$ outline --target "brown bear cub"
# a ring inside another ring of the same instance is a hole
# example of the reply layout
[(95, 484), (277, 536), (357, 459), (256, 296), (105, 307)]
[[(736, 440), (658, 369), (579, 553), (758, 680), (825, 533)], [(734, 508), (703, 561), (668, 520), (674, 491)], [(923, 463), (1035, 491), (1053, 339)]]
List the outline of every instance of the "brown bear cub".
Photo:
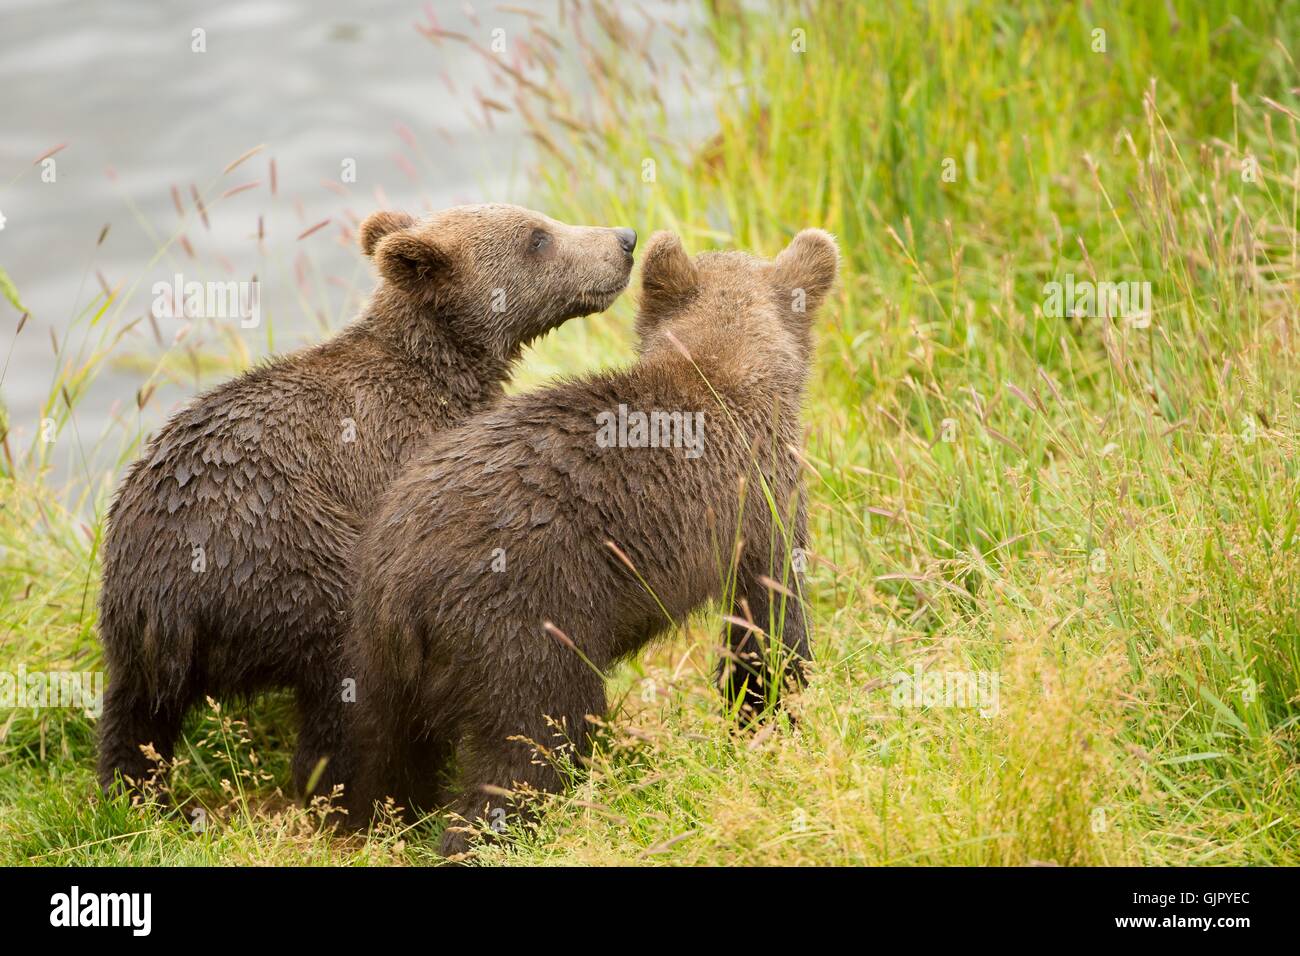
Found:
[[(605, 713), (604, 672), (711, 599), (731, 600), (727, 645), (719, 677), (735, 707), (771, 704), (785, 676), (800, 683), (810, 643), (799, 595), (806, 532), (799, 462), (800, 408), (813, 350), (811, 319), (835, 281), (839, 251), (828, 233), (807, 229), (772, 262), (734, 251), (687, 257), (676, 235), (657, 233), (645, 254), (638, 320), (639, 360), (628, 369), (571, 381), (512, 398), (436, 437), (391, 486), (358, 544), (356, 592), (345, 652), (345, 670), (357, 679), (358, 701), (348, 707), (348, 745), (357, 749), (357, 777), (344, 794), (352, 825), (365, 825), (377, 801), (391, 795), (401, 806), (427, 806), (437, 795), (437, 777), (454, 755), (463, 785), (451, 808), (469, 820), (501, 819), (505, 793), (518, 786), (553, 792), (563, 784), (560, 772), (535, 749), (587, 748), (588, 716)], [(444, 853), (464, 850), (469, 829), (452, 826), (443, 837)]]
[(317, 776), (321, 761), (334, 753), (341, 729), (343, 700), (351, 694), (337, 666), (353, 579), (346, 568), (365, 519), (403, 463), (434, 434), (496, 401), (523, 346), (569, 319), (605, 310), (628, 284), (635, 238), (633, 230), (571, 226), (516, 206), (492, 204), (451, 208), (419, 222), (401, 213), (375, 212), (360, 226), (360, 243), (382, 278), (363, 317), (326, 343), (289, 354), (202, 394), (169, 421), (129, 470), (109, 511), (99, 615), (109, 681), (99, 732), (99, 779), (106, 789), (120, 776), (137, 786), (156, 766), (141, 750), (147, 744), (169, 759), (186, 710), (206, 696), (243, 695), (274, 687), (295, 688), (301, 722), (292, 775), (299, 794), (316, 774), (315, 793), (328, 793), (344, 774), (336, 761)]

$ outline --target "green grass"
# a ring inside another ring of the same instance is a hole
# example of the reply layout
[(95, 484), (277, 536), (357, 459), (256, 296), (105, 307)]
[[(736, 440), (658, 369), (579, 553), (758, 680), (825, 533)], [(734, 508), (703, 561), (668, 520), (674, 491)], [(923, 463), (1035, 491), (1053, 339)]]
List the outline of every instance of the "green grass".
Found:
[[(813, 683), (791, 706), (798, 718), (751, 736), (731, 731), (709, 682), (721, 612), (716, 607), (615, 676), (610, 717), (592, 767), (527, 830), (477, 854), (486, 863), (1294, 864), (1300, 861), (1300, 461), (1297, 437), (1300, 157), (1294, 45), (1300, 10), (1295, 2), (941, 3), (784, 3), (744, 16), (720, 0), (699, 11), (704, 29), (654, 28), (681, 51), (636, 55), (646, 19), (596, 7), (597, 29), (534, 27), (533, 86), (514, 81), (514, 100), (543, 151), (532, 203), (561, 219), (679, 230), (691, 250), (732, 246), (771, 255), (805, 225), (834, 231), (844, 256), (840, 291), (819, 317), (820, 353), (806, 412), (813, 560), (808, 580), (818, 660)], [(418, 863), (431, 861), (438, 821), (384, 831), (367, 843), (323, 837), (281, 798), (292, 731), (284, 699), (237, 712), (196, 716), (174, 788), (213, 821), (200, 833), (185, 820), (93, 799), (91, 723), (70, 711), (14, 712), (0, 720), (0, 863)], [(78, 517), (80, 502), (12, 454), (5, 463), (0, 529), (0, 668), (96, 667), (93, 602), (99, 529)], [(632, 306), (622, 302), (610, 317), (567, 325), (535, 352), (520, 381), (628, 360)], [(988, 719), (969, 708), (893, 706), (891, 676), (919, 664), (932, 671), (992, 672), (999, 677), (1000, 713)], [(1151, 323), (1044, 315), (1045, 282), (1075, 279), (1151, 282)], [(686, 137), (671, 107), (688, 82), (690, 100), (710, 104), (715, 135), (703, 142)], [(550, 57), (598, 82), (595, 97), (546, 80)], [(805, 52), (792, 51), (792, 30), (805, 30)], [(102, 505), (110, 482), (84, 492)]]

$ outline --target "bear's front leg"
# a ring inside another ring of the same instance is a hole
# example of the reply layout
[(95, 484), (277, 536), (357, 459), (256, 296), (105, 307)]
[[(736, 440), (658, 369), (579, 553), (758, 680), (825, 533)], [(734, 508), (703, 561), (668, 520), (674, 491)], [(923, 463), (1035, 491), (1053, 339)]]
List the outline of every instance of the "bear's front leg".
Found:
[(336, 785), (346, 784), (351, 772), (345, 765), (349, 755), (343, 744), (344, 736), (345, 706), (343, 686), (338, 665), (330, 665), (312, 680), (300, 682), (296, 694), (299, 723), (298, 737), (292, 763), (292, 779), (295, 793), (308, 807), (316, 796), (331, 797)]
[(806, 520), (801, 506), (796, 515), (789, 554), (783, 549), (747, 545), (738, 564), (731, 614), (734, 619), (752, 622), (753, 627), (729, 621), (722, 632), (724, 651), (714, 677), (730, 709), (739, 705), (741, 719), (748, 723), (779, 701), (781, 692), (787, 685), (802, 687), (807, 680), (806, 665), (812, 659), (804, 587), (804, 570), (806, 562)]

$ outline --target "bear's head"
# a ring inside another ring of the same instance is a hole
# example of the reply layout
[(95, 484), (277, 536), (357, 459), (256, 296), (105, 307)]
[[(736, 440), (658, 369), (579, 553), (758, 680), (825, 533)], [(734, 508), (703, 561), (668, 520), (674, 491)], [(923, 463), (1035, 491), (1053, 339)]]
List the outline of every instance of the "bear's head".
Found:
[(742, 370), (742, 378), (775, 376), (802, 385), (812, 359), (812, 318), (833, 287), (838, 271), (839, 250), (832, 235), (819, 229), (805, 229), (796, 235), (785, 250), (771, 261), (742, 252), (711, 252), (689, 257), (678, 236), (665, 230), (652, 235), (643, 257), (637, 329), (641, 354), (669, 347), (729, 368)]
[(446, 323), (461, 342), (474, 343), (498, 356), (511, 357), (525, 344), (572, 318), (606, 310), (627, 285), (637, 236), (632, 229), (568, 225), (531, 210), (508, 204), (453, 206), (419, 222), (405, 213), (382, 211), (371, 214), (361, 225), (359, 238), (363, 252), (374, 259), (389, 294), (383, 298), (408, 303), (430, 320)]

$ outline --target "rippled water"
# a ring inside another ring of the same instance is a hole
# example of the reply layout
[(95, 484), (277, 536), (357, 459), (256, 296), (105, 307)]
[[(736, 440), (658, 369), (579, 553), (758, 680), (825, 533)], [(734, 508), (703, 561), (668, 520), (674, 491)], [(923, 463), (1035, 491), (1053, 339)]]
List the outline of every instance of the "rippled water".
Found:
[[(64, 360), (93, 344), (74, 321), (104, 284), (129, 290), (95, 328), (124, 326), (150, 310), (152, 285), (181, 272), (190, 280), (261, 280), (262, 326), (230, 331), (254, 354), (290, 348), (346, 321), (357, 300), (347, 287), (370, 288), (362, 258), (339, 237), (349, 213), (362, 217), (381, 203), (404, 209), (525, 196), (526, 142), (512, 116), (497, 116), (492, 132), (471, 124), (467, 107), (476, 84), (489, 91), (487, 64), (461, 44), (434, 44), (414, 28), (433, 9), (441, 27), (487, 37), (488, 23), (474, 23), (461, 4), (302, 2), (143, 3), (90, 0), (7, 0), (0, 24), (0, 199), (0, 264), (12, 278), (33, 318), (14, 344), (2, 388), (16, 452), (41, 432), (41, 408), (57, 372), (51, 336), (71, 336)], [(133, 402), (147, 370), (116, 364), (102, 371), (51, 455), (61, 471), (77, 472), (116, 416), (134, 422)], [(213, 192), (256, 180), (259, 186), (207, 205), (208, 228), (194, 217), (191, 184)], [(147, 321), (135, 325), (128, 340), (155, 350), (175, 337), (180, 321), (161, 319), (156, 335)], [(183, 225), (171, 195), (177, 186), (193, 221), (182, 226), (196, 259), (176, 243), (154, 262), (158, 246)], [(158, 393), (146, 421), (154, 422), (211, 376)], [(9, 348), (18, 313), (0, 300), (0, 348)], [(222, 167), (260, 143), (266, 148), (223, 179)], [(44, 152), (65, 142), (49, 167), (31, 165)], [(297, 235), (324, 218), (332, 224), (303, 240)], [(340, 181), (347, 160), (355, 162), (356, 183)], [(192, 51), (196, 28), (204, 31), (207, 52)], [(270, 195), (270, 159), (275, 158), (277, 195)], [(314, 292), (305, 306), (300, 283)], [(115, 459), (117, 445), (97, 453)], [(266, 240), (257, 241), (259, 215)]]

